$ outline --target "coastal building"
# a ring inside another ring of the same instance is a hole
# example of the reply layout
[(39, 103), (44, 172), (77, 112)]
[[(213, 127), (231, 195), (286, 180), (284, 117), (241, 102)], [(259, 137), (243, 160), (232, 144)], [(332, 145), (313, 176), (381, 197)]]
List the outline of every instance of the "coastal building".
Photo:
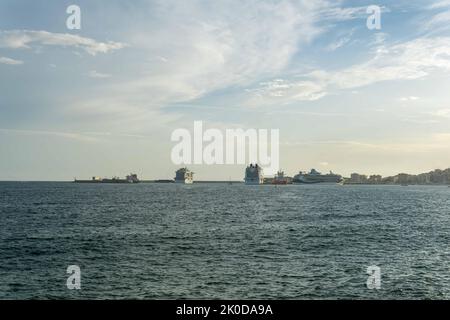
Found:
[(382, 176), (380, 175), (371, 175), (368, 180), (368, 183), (371, 184), (381, 184), (382, 182)]
[(369, 181), (368, 180), (366, 175), (364, 175), (356, 173), (352, 173), (350, 179), (347, 180), (346, 183), (357, 184), (365, 184)]
[(193, 182), (193, 172), (186, 168), (182, 168), (176, 171), (176, 175), (174, 179), (176, 184), (177, 183), (188, 184), (192, 184)]
[(401, 174), (398, 174), (394, 180), (394, 181), (396, 184), (400, 184), (404, 185), (410, 183), (409, 175), (404, 173), (399, 173)]

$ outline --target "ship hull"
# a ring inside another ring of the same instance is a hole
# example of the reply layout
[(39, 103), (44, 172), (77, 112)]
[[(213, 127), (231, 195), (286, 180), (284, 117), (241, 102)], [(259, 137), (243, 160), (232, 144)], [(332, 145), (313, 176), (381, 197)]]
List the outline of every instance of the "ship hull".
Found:
[(259, 185), (264, 184), (260, 181), (250, 180), (246, 180), (245, 183), (247, 185)]
[(275, 181), (271, 183), (274, 185), (286, 185), (289, 183), (286, 181)]
[(98, 184), (126, 184), (139, 183), (137, 182), (125, 180), (113, 180), (105, 179), (103, 180), (97, 180), (99, 181), (93, 180), (74, 180), (74, 183), (81, 183)]
[(193, 181), (187, 180), (175, 180), (175, 183), (178, 184), (193, 184)]
[(296, 179), (292, 182), (295, 184), (337, 184), (341, 182), (342, 180), (341, 178), (337, 177), (316, 177), (314, 178), (302, 177), (297, 179)]
[(293, 181), (293, 184), (337, 184), (340, 182), (336, 181)]

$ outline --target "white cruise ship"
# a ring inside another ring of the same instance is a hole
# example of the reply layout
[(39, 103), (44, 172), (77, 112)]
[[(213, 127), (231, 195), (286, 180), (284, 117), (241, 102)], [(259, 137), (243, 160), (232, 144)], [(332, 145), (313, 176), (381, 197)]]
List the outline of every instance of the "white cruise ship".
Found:
[(257, 164), (253, 165), (254, 164), (250, 164), (246, 169), (245, 174), (245, 184), (250, 185), (259, 185), (264, 183), (263, 173), (263, 169)]
[(324, 183), (340, 183), (342, 180), (342, 176), (341, 176), (330, 171), (330, 173), (328, 174), (322, 174), (314, 169), (312, 169), (309, 173), (301, 172), (298, 173), (300, 174), (295, 175), (293, 181), (295, 183), (303, 184)]
[(190, 184), (194, 183), (193, 182), (193, 172), (186, 168), (182, 168), (178, 170), (177, 169), (175, 179), (175, 183)]

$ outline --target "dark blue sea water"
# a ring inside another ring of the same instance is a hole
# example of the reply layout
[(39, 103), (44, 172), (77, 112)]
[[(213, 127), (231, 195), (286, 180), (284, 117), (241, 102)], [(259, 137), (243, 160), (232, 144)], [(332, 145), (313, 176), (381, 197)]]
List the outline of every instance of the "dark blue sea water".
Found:
[[(301, 299), (335, 298), (420, 299), (450, 299), (450, 187), (353, 186), (323, 185), (255, 186), (219, 184), (176, 185), (172, 184), (103, 185), (63, 183), (0, 183), (0, 299), (105, 298), (109, 299), (212, 298), (248, 299), (256, 298)], [(68, 265), (78, 265), (81, 269), (81, 290), (68, 290), (66, 285)], [(381, 268), (381, 290), (368, 290), (366, 268), (374, 264)]]

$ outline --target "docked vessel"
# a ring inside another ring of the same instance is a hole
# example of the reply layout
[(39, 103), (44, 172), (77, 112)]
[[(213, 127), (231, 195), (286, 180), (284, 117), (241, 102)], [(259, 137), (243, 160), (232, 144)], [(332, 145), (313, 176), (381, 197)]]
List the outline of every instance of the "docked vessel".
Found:
[(272, 184), (279, 185), (284, 185), (289, 184), (291, 179), (290, 178), (285, 176), (283, 171), (278, 171), (273, 180), (272, 179)]
[(125, 177), (127, 178), (123, 179), (119, 178), (120, 177), (106, 178), (94, 177), (93, 176), (91, 180), (80, 180), (74, 179), (75, 184), (76, 183), (139, 183), (140, 181), (138, 178), (137, 174), (130, 173), (132, 174), (129, 175)]
[(330, 173), (328, 174), (322, 174), (314, 169), (312, 169), (309, 173), (303, 172), (299, 172), (299, 174), (295, 175), (293, 181), (295, 183), (307, 184), (322, 183), (340, 183), (342, 180), (342, 176), (341, 176), (330, 171)]
[(186, 168), (182, 168), (178, 170), (177, 169), (175, 179), (175, 183), (190, 184), (194, 183), (193, 182), (193, 172)]
[(252, 165), (254, 164), (250, 164), (246, 169), (245, 174), (245, 184), (250, 185), (256, 185), (263, 184), (264, 182), (263, 174), (263, 170), (258, 164)]

